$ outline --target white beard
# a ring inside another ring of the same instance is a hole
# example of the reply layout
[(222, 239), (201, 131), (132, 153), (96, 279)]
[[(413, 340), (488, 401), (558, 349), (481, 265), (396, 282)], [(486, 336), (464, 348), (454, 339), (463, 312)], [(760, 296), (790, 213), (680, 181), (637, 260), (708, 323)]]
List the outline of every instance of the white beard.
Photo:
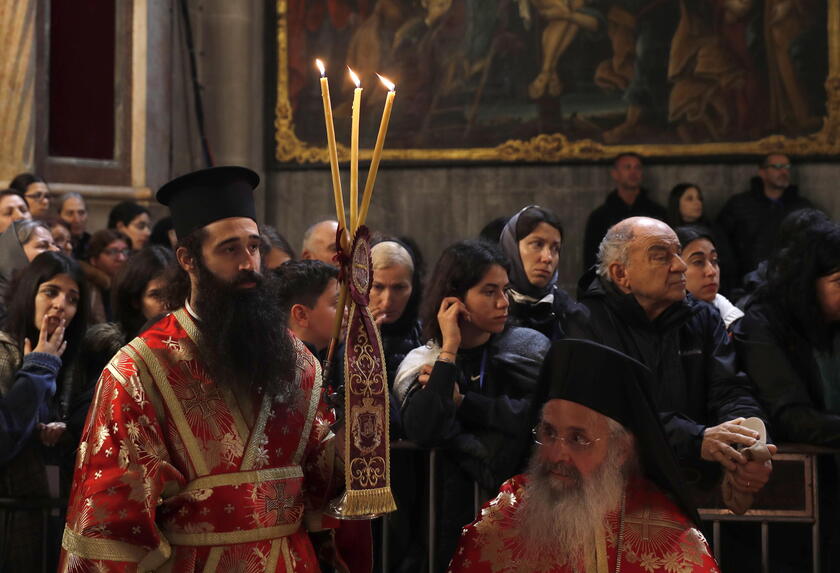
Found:
[(525, 489), (524, 500), (517, 513), (521, 533), (527, 550), (536, 554), (553, 555), (558, 562), (573, 563), (581, 559), (586, 545), (592, 543), (593, 533), (603, 526), (607, 514), (619, 506), (625, 489), (627, 464), (622, 463), (621, 447), (613, 441), (603, 463), (590, 477), (583, 479), (575, 467), (563, 465), (569, 470), (567, 474), (574, 482), (570, 484), (555, 481), (550, 472), (550, 464), (541, 461), (535, 451), (529, 465), (529, 480)]

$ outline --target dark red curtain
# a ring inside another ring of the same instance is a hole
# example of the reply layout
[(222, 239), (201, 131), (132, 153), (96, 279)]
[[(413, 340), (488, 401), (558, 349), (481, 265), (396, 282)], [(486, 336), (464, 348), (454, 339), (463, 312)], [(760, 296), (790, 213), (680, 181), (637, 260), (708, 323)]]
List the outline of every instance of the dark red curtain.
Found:
[(115, 0), (55, 0), (50, 3), (49, 41), (49, 155), (57, 156), (97, 159), (114, 159), (115, 133), (115, 47), (116, 9)]

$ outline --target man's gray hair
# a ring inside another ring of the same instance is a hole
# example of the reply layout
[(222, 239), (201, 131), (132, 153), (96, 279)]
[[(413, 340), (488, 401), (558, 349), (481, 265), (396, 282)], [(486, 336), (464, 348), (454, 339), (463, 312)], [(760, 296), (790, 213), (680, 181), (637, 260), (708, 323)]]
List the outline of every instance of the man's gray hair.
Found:
[(599, 245), (597, 256), (597, 262), (596, 271), (599, 276), (606, 280), (610, 281), (609, 268), (612, 263), (616, 262), (625, 265), (629, 262), (629, 245), (634, 237), (634, 226), (632, 222), (625, 220), (614, 225), (609, 229)]
[(310, 240), (313, 234), (317, 227), (325, 223), (337, 223), (337, 221), (333, 219), (324, 219), (313, 224), (307, 228), (304, 232), (302, 240), (302, 249), (304, 250), (308, 249)]
[(403, 246), (394, 241), (384, 241), (373, 246), (371, 250), (372, 265), (374, 270), (384, 269), (400, 265), (408, 268), (409, 272), (413, 275), (414, 271), (414, 265), (410, 254)]

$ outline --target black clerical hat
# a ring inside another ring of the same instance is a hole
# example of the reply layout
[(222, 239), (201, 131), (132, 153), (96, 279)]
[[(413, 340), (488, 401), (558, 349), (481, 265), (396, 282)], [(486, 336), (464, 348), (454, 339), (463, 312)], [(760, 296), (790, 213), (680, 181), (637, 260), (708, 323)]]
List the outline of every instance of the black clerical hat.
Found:
[(649, 369), (639, 362), (612, 348), (587, 340), (564, 339), (553, 343), (544, 363), (533, 405), (532, 414), (534, 424), (538, 420), (542, 406), (550, 399), (563, 399), (578, 403), (617, 421), (634, 434), (642, 468), (648, 478), (669, 494), (695, 523), (700, 524), (699, 516), (688, 492), (679, 467), (649, 393), (651, 374)]
[(156, 194), (157, 200), (170, 209), (177, 237), (182, 238), (194, 231), (220, 219), (235, 217), (244, 217), (256, 220), (256, 212), (253, 195), (253, 191), (259, 183), (259, 176), (248, 168), (236, 166), (224, 166), (205, 169), (183, 175), (163, 185)]

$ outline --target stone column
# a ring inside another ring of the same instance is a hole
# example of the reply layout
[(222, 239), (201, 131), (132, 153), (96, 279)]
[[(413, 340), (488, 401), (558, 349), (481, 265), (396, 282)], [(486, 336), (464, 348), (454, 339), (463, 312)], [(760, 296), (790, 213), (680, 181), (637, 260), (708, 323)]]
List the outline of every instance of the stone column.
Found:
[(208, 138), (217, 165), (237, 164), (246, 166), (258, 172), (263, 180), (257, 199), (258, 216), (263, 217), (267, 186), (264, 167), (264, 65), (266, 8), (263, 2), (231, 2), (227, 0), (203, 0), (191, 2), (191, 15), (196, 42), (199, 79), (203, 88), (205, 120)]
[(35, 66), (36, 50), (35, 41), (37, 0), (3, 0), (0, 5), (0, 88), (0, 182), (3, 186), (18, 173), (33, 169), (35, 134)]

